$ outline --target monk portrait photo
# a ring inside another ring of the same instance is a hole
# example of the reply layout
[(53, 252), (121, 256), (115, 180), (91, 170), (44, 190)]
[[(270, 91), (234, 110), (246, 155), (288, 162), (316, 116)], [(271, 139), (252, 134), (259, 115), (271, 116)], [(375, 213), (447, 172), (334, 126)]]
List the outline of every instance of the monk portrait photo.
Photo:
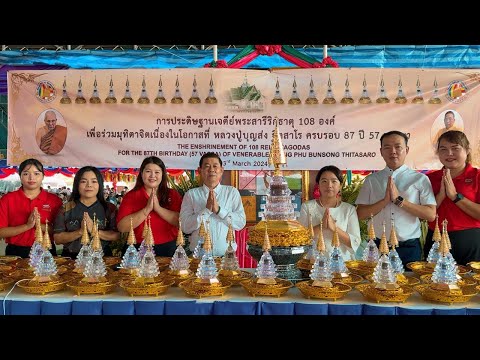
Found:
[(45, 154), (52, 155), (59, 153), (63, 148), (65, 144), (67, 136), (67, 128), (62, 116), (57, 110), (50, 109), (41, 113), (37, 121), (36, 141), (39, 147)]
[(446, 110), (441, 113), (435, 120), (432, 126), (431, 133), (431, 142), (433, 147), (436, 148), (439, 137), (444, 133), (451, 130), (464, 131), (464, 127), (463, 120), (459, 113), (454, 110)]

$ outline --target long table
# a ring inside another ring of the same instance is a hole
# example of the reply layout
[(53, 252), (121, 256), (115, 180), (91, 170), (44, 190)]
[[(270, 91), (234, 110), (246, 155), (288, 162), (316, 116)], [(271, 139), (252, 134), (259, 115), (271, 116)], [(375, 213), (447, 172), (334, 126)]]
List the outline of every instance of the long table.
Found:
[(475, 296), (467, 303), (449, 305), (430, 303), (425, 302), (418, 293), (414, 293), (405, 303), (375, 303), (369, 302), (356, 290), (352, 290), (344, 299), (335, 301), (328, 301), (313, 299), (306, 299), (297, 288), (291, 288), (283, 297), (252, 297), (241, 287), (231, 287), (223, 297), (210, 297), (198, 299), (187, 296), (182, 289), (175, 287), (169, 288), (166, 293), (157, 297), (130, 297), (123, 289), (118, 288), (112, 293), (104, 295), (76, 295), (70, 290), (66, 290), (41, 296), (26, 293), (21, 288), (15, 287), (5, 300), (6, 291), (0, 293), (1, 308), (0, 313), (6, 315), (475, 315), (480, 314), (480, 295)]

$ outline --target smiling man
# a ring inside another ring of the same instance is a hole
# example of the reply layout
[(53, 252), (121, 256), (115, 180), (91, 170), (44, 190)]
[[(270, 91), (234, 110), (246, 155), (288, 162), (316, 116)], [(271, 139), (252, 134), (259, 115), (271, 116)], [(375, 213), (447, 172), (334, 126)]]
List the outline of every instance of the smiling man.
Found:
[(409, 150), (407, 134), (394, 130), (383, 134), (380, 139), (381, 145), (380, 152), (387, 166), (383, 169), (367, 176), (356, 200), (358, 218), (362, 220), (374, 215), (373, 221), (376, 234), (379, 238), (383, 231), (383, 222), (386, 226), (386, 233), (390, 234), (391, 220), (395, 221), (395, 228), (399, 242), (399, 247), (397, 251), (404, 265), (409, 262), (421, 260), (421, 248), (419, 240), (421, 233), (419, 218), (434, 221), (436, 212), (436, 203), (431, 184), (426, 175), (411, 169), (404, 163)]
[(52, 155), (56, 154), (62, 150), (65, 144), (67, 135), (67, 128), (61, 125), (57, 125), (57, 117), (55, 111), (49, 110), (45, 112), (44, 123), (46, 124), (37, 130), (36, 136), (36, 140), (39, 147), (43, 152), (47, 154)]
[(230, 220), (234, 230), (240, 230), (246, 225), (246, 217), (239, 191), (234, 187), (220, 184), (224, 170), (222, 166), (222, 161), (216, 153), (210, 152), (203, 155), (200, 160), (198, 169), (201, 175), (203, 181), (203, 185), (189, 190), (184, 196), (180, 212), (181, 227), (183, 232), (190, 234), (190, 249), (193, 251), (199, 240), (199, 230), (202, 219), (204, 220), (207, 231), (210, 231), (212, 242), (214, 256), (223, 256), (227, 248), (226, 238)]

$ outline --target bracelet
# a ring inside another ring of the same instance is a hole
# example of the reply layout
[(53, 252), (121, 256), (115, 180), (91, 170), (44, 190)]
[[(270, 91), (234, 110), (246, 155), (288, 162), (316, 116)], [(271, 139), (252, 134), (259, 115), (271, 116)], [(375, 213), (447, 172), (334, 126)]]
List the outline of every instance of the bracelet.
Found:
[(221, 209), (220, 205), (218, 208), (218, 211), (215, 213), (218, 215)]

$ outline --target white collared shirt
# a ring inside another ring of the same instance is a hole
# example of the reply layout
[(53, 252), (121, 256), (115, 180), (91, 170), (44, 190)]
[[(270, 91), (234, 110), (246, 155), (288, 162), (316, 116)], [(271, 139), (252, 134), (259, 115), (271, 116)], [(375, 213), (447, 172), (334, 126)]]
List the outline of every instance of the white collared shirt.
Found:
[[(229, 217), (231, 217), (233, 230), (240, 230), (244, 228), (246, 223), (246, 217), (239, 191), (232, 186), (218, 184), (214, 190), (216, 199), (220, 207), (220, 212), (216, 214), (206, 208), (207, 199), (210, 191), (208, 187), (204, 185), (191, 189), (184, 195), (180, 212), (180, 216), (182, 231), (190, 235), (190, 250), (194, 250), (199, 238), (198, 234), (203, 215), (204, 225), (207, 226), (207, 220), (209, 220), (209, 228), (212, 241), (214, 256), (223, 256), (227, 248), (226, 236), (228, 231)], [(233, 244), (235, 250), (237, 244)]]
[[(422, 205), (436, 205), (436, 201), (433, 192), (431, 184), (427, 176), (410, 168), (405, 164), (394, 171), (387, 166), (383, 170), (373, 173), (366, 177), (355, 203), (369, 205), (378, 202), (384, 198), (389, 175), (391, 176), (398, 190), (400, 196), (412, 203)], [(421, 233), (419, 218), (413, 215), (396, 205), (392, 202), (384, 207), (377, 215), (375, 215), (373, 220), (376, 237), (380, 238), (383, 232), (383, 222), (385, 220), (387, 240), (389, 236), (391, 228), (391, 220), (394, 220), (398, 240), (403, 241), (420, 237)]]

